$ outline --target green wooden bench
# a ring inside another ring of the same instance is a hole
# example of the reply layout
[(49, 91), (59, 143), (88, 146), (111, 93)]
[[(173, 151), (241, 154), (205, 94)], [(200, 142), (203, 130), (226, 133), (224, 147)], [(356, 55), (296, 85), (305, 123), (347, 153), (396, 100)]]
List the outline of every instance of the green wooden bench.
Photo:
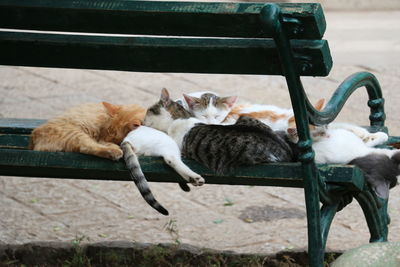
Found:
[[(323, 111), (316, 111), (307, 99), (300, 80), (300, 76), (327, 76), (332, 66), (332, 61), (327, 41), (322, 39), (326, 26), (323, 12), (319, 4), (214, 3), (188, 2), (166, 2), (107, 0), (35, 0), (0, 0), (0, 28), (16, 29), (0, 32), (0, 64), (5, 65), (154, 72), (211, 73), (273, 75), (282, 75), (286, 77), (299, 134), (300, 162), (294, 163), (271, 164), (237, 169), (234, 173), (224, 176), (218, 176), (193, 161), (185, 161), (191, 168), (205, 177), (208, 184), (279, 186), (304, 188), (308, 222), (309, 258), (311, 266), (322, 266), (326, 241), (332, 220), (337, 211), (354, 198), (358, 201), (364, 212), (371, 236), (370, 242), (386, 241), (388, 233), (387, 201), (377, 198), (365, 183), (361, 170), (353, 166), (337, 165), (316, 165), (309, 135), (308, 122), (319, 125), (331, 122), (337, 115), (347, 99), (357, 88), (366, 87), (369, 97), (371, 131), (384, 130), (384, 102), (378, 81), (371, 73), (363, 72), (352, 75), (339, 86)], [(0, 119), (0, 175), (12, 176), (68, 178), (131, 181), (122, 161), (116, 162), (77, 153), (55, 153), (31, 151), (27, 149), (30, 131), (45, 121), (24, 119)], [(182, 179), (158, 158), (142, 157), (140, 161), (144, 172), (150, 182), (178, 182)], [(81, 33), (133, 34), (138, 36), (93, 35)], [(47, 33), (39, 31), (76, 32), (81, 34)], [(29, 32), (20, 30), (35, 30), (40, 32)], [(397, 141), (397, 137), (391, 137), (390, 141)]]

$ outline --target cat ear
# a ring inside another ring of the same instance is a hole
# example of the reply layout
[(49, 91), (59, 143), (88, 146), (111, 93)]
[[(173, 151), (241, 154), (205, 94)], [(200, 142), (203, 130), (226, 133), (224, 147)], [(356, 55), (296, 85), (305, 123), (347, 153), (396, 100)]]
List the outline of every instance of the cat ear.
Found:
[(294, 143), (298, 143), (299, 139), (297, 131), (297, 128), (293, 127), (295, 128), (288, 128), (287, 131), (287, 136), (290, 141)]
[(141, 121), (139, 120), (134, 120), (128, 124), (127, 124), (126, 128), (127, 127), (129, 131), (131, 131), (141, 126)]
[(395, 152), (397, 153), (393, 154), (391, 158), (395, 163), (400, 164), (400, 152)]
[(319, 100), (318, 100), (315, 105), (316, 106), (314, 106), (316, 110), (321, 111), (324, 106), (325, 102), (325, 99), (323, 98)]
[(190, 109), (194, 108), (193, 107), (196, 103), (197, 102), (195, 97), (190, 96), (185, 94), (183, 94), (184, 98)]
[(116, 114), (120, 109), (120, 107), (107, 102), (102, 102), (103, 106), (107, 109), (106, 110), (110, 116), (112, 116)]
[(295, 118), (296, 117), (292, 116), (288, 118), (288, 127), (291, 128), (295, 128), (296, 126)]
[(164, 107), (168, 104), (169, 104), (171, 100), (170, 97), (168, 90), (165, 88), (163, 88), (161, 92), (161, 97), (160, 99), (164, 106)]
[(288, 135), (293, 137), (297, 137), (297, 128), (288, 128), (287, 131)]
[(224, 97), (224, 103), (226, 103), (230, 109), (233, 105), (234, 105), (237, 99), (237, 96), (230, 96), (228, 97)]

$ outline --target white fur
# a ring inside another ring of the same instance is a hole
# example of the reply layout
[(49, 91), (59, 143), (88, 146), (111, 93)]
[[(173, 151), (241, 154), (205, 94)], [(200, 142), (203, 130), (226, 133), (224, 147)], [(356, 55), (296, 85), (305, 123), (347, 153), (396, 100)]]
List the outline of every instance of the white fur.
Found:
[(329, 125), (330, 130), (331, 129), (338, 129), (338, 128), (347, 130), (352, 132), (357, 136), (362, 139), (365, 144), (370, 147), (373, 147), (377, 145), (383, 144), (388, 140), (388, 136), (386, 133), (382, 132), (371, 133), (366, 130), (366, 129), (359, 126), (357, 126), (353, 124), (341, 122), (334, 122)]
[(172, 117), (168, 111), (163, 108), (160, 109), (161, 114), (157, 115), (150, 116), (147, 114), (144, 120), (144, 125), (158, 130), (163, 132), (167, 132), (168, 128), (172, 123), (174, 121)]
[(290, 116), (288, 117), (284, 117), (286, 118), (279, 119), (275, 121), (267, 119), (259, 119), (260, 121), (269, 126), (272, 130), (277, 131), (286, 131), (288, 128), (289, 127), (288, 120), (290, 117)]
[(345, 164), (358, 157), (362, 157), (372, 153), (376, 153), (388, 155), (390, 158), (397, 150), (382, 149), (370, 147), (358, 136), (351, 131), (346, 129), (338, 128), (334, 128), (332, 129), (328, 129), (325, 136), (314, 141), (312, 146), (315, 152), (315, 159), (316, 163)]
[(195, 118), (190, 118), (188, 119), (178, 119), (173, 122), (168, 128), (167, 132), (169, 136), (173, 138), (180, 149), (182, 149), (183, 139), (184, 137), (190, 130), (192, 128), (198, 123), (202, 123), (199, 119)]
[[(251, 105), (245, 106), (240, 110), (240, 114), (244, 114), (248, 113), (257, 112), (270, 111), (275, 113), (278, 115), (284, 115), (284, 117), (280, 119), (276, 120), (272, 120), (269, 118), (258, 118), (260, 121), (269, 126), (272, 130), (277, 131), (286, 131), (288, 128), (289, 118), (293, 116), (294, 114), (292, 109), (288, 109), (277, 107), (278, 106), (268, 105), (253, 104)], [(235, 122), (231, 120), (227, 120), (227, 122), (231, 123)]]
[(251, 104), (253, 105), (245, 106), (241, 110), (242, 113), (247, 113), (264, 111), (269, 110), (267, 111), (272, 111), (278, 114), (284, 114), (290, 117), (291, 116), (293, 116), (293, 111), (292, 109), (288, 109), (277, 107), (278, 106), (269, 105)]
[[(180, 101), (185, 109), (192, 111), (194, 116), (202, 122), (208, 124), (222, 124), (222, 122), (227, 116), (231, 110), (231, 109), (228, 105), (224, 105), (224, 108), (217, 108), (214, 104), (213, 106), (211, 98), (208, 104), (207, 108), (202, 110), (191, 110), (188, 104), (185, 99), (186, 98), (179, 98), (178, 101)], [(201, 98), (202, 95), (208, 93), (213, 94), (217, 96), (219, 96), (217, 93), (209, 91), (202, 91), (200, 92), (195, 92), (187, 94), (187, 95), (198, 98)]]
[(221, 123), (226, 117), (229, 113), (231, 109), (226, 105), (224, 105), (224, 108), (218, 108), (212, 104), (212, 100), (210, 98), (210, 101), (206, 109), (200, 110), (193, 110), (193, 115), (201, 121), (207, 124), (221, 124)]
[(158, 130), (144, 126), (140, 126), (140, 127), (130, 132), (122, 142), (129, 142), (137, 155), (152, 156), (156, 156), (163, 157), (164, 161), (170, 166), (187, 181), (192, 183), (194, 185), (200, 185), (204, 184), (204, 179), (198, 174), (194, 172), (182, 162), (180, 149), (175, 141), (168, 135)]
[[(197, 92), (187, 93), (187, 95), (194, 97), (199, 98), (204, 94), (208, 93), (213, 94), (217, 96), (220, 96), (216, 93), (211, 91), (201, 91)], [(187, 110), (190, 110), (188, 105), (184, 97), (182, 97), (177, 99), (174, 101), (179, 101), (181, 102), (183, 107)]]

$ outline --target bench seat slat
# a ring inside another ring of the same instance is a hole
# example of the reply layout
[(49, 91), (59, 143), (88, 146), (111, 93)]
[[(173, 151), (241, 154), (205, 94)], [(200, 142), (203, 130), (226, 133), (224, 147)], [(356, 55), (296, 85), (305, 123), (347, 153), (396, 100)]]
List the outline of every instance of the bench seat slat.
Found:
[[(46, 120), (40, 119), (36, 119), (14, 118), (0, 118), (0, 133), (11, 134), (30, 134), (33, 129), (46, 122)], [(373, 132), (382, 131), (387, 133), (387, 127), (372, 126), (368, 126), (364, 128), (366, 128), (369, 132)], [(390, 136), (387, 143), (400, 142), (400, 137), (394, 136)]]
[(46, 122), (46, 120), (38, 119), (33, 119), (11, 118), (0, 118), (0, 134), (29, 134), (31, 133), (33, 129)]
[[(40, 177), (107, 180), (131, 181), (123, 161), (121, 160), (117, 162), (88, 155), (68, 152), (43, 152), (26, 150), (0, 149), (0, 175), (15, 176)], [(197, 163), (191, 160), (184, 160), (189, 167), (206, 178), (206, 182), (210, 184), (253, 185), (292, 187), (303, 187), (301, 167), (300, 163), (289, 163), (256, 165), (258, 166), (236, 168), (232, 174), (217, 176), (211, 171)], [(365, 184), (360, 170), (352, 166), (339, 165), (335, 166), (327, 165), (323, 167), (323, 173), (329, 173), (326, 180), (334, 184), (344, 186), (351, 190), (361, 190)], [(159, 182), (178, 182), (183, 179), (159, 158), (153, 157), (140, 157), (140, 161), (141, 167), (148, 181)]]
[[(23, 32), (0, 32), (0, 50), (8, 53), (0, 53), (0, 64), (8, 65), (92, 69), (134, 71), (155, 72), (250, 74), (260, 74), (283, 75), (275, 43), (272, 39), (207, 38), (186, 38), (94, 36), (59, 34), (39, 34)], [(299, 73), (304, 76), (327, 76), (332, 66), (332, 61), (328, 45), (325, 40), (292, 40)]]
[[(26, 29), (48, 31), (89, 32), (158, 35), (215, 36), (238, 37), (267, 37), (271, 34), (262, 31), (259, 21), (259, 13), (264, 4), (258, 3), (165, 2), (161, 1), (92, 0), (81, 0), (77, 1), (67, 0), (0, 0), (0, 28)], [(294, 33), (294, 29), (298, 25), (286, 22), (285, 27), (289, 30), (291, 38), (300, 39), (321, 39), (326, 29), (325, 19), (320, 4), (279, 4), (282, 9), (283, 14), (289, 18), (295, 18), (301, 21), (301, 28)]]

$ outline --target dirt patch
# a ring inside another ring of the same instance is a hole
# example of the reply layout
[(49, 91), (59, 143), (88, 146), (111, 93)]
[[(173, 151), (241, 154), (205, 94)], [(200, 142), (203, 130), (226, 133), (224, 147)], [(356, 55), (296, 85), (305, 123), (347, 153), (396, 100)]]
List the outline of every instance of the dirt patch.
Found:
[[(291, 251), (284, 251), (274, 255), (248, 254), (240, 254), (229, 251), (220, 251), (195, 247), (183, 244), (150, 244), (119, 241), (97, 243), (81, 245), (79, 238), (71, 243), (49, 242), (44, 242), (32, 243), (21, 245), (0, 245), (0, 266), (75, 266), (142, 266), (146, 267), (161, 266), (176, 266), (180, 267), (189, 266), (255, 266), (288, 267), (307, 266), (307, 252)], [(326, 254), (326, 266), (341, 254), (340, 253), (330, 252)]]

